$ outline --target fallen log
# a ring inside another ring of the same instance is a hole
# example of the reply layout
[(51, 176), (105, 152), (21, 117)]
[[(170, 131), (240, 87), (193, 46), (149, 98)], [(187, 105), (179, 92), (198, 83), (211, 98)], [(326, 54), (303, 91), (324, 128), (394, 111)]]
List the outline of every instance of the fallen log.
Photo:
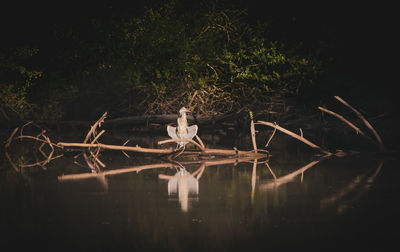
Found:
[(56, 144), (63, 147), (71, 147), (92, 148), (96, 148), (114, 150), (128, 151), (137, 152), (149, 153), (162, 154), (170, 154), (174, 152), (173, 148), (162, 149), (148, 148), (137, 146), (129, 146), (113, 145), (97, 143), (74, 143), (60, 142)]

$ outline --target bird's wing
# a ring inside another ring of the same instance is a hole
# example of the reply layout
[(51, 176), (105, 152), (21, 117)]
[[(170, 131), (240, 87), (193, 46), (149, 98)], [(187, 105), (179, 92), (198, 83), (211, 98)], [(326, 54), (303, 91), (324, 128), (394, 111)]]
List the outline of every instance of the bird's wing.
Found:
[(167, 128), (168, 135), (173, 139), (178, 139), (176, 132), (176, 127), (173, 127), (168, 125)]
[(184, 138), (188, 139), (191, 139), (196, 135), (198, 130), (198, 126), (197, 125), (193, 125), (188, 127), (188, 132), (186, 137)]

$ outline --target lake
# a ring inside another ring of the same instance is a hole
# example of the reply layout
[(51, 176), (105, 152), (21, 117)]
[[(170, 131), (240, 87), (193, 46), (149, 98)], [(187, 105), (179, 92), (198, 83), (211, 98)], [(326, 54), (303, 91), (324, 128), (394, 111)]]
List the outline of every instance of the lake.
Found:
[[(130, 154), (130, 159), (117, 151), (104, 151), (100, 157), (106, 166), (100, 174), (92, 173), (80, 156), (73, 158), (80, 152), (72, 151), (46, 165), (46, 171), (40, 167), (23, 168), (17, 171), (4, 158), (0, 171), (0, 241), (4, 248), (10, 247), (14, 251), (27, 248), (42, 251), (147, 251), (151, 250), (166, 251), (255, 251), (301, 249), (313, 251), (350, 250), (384, 251), (397, 245), (396, 239), (399, 235), (399, 161), (394, 158), (384, 158), (374, 155), (360, 154), (343, 157), (322, 158), (314, 153), (274, 151), (268, 161), (264, 159), (201, 159), (190, 157), (172, 163), (152, 155)], [(31, 160), (30, 147), (26, 146), (8, 154), (15, 160)]]

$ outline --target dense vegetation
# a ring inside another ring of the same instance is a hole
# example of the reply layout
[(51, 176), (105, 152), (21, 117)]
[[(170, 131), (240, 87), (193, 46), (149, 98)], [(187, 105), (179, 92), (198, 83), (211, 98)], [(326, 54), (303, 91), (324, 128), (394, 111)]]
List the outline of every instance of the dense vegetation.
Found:
[(28, 119), (55, 120), (69, 118), (92, 118), (105, 111), (111, 112), (117, 116), (148, 113), (174, 113), (182, 104), (202, 114), (214, 114), (261, 107), (277, 92), (287, 95), (294, 95), (313, 84), (322, 72), (322, 63), (317, 58), (317, 49), (311, 54), (298, 49), (296, 44), (289, 45), (270, 36), (268, 23), (249, 21), (245, 9), (221, 4), (186, 4), (179, 1), (170, 1), (145, 8), (140, 15), (120, 17), (112, 16), (105, 19), (93, 18), (82, 23), (58, 26), (47, 46), (33, 45), (9, 48), (0, 51), (0, 117), (4, 119)]

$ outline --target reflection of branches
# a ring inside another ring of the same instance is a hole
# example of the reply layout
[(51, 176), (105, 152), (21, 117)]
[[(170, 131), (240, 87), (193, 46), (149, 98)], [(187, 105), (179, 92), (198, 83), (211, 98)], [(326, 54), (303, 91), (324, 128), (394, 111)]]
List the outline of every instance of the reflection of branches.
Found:
[[(384, 161), (381, 161), (375, 171), (372, 175), (368, 177), (369, 171), (365, 172), (360, 175), (358, 175), (349, 183), (343, 187), (333, 194), (325, 198), (320, 201), (320, 208), (326, 208), (338, 203), (337, 212), (342, 213), (347, 209), (350, 204), (359, 199), (366, 190), (368, 190), (371, 185), (374, 181), (376, 177), (380, 172), (383, 166)], [(357, 194), (353, 195), (353, 197), (345, 198), (352, 193), (356, 191), (356, 189), (359, 189)]]
[[(100, 169), (99, 165), (104, 168), (105, 167), (104, 163), (100, 161), (99, 157), (100, 151), (101, 150), (99, 146), (97, 146), (94, 151), (90, 148), (88, 148), (90, 155), (89, 157), (86, 152), (83, 152), (83, 156), (86, 162), (91, 169), (93, 173), (97, 173), (101, 170)], [(99, 144), (98, 140), (101, 135), (106, 131), (102, 130), (98, 135), (97, 132), (97, 128), (101, 126), (101, 125), (104, 121), (107, 115), (106, 111), (96, 122), (90, 129), (85, 138), (83, 142), (85, 145), (89, 140), (91, 136), (93, 139), (90, 144)]]
[(206, 165), (204, 161), (199, 168), (194, 172), (191, 174), (196, 177), (196, 178), (198, 181), (201, 177), (206, 167)]
[(253, 163), (252, 175), (251, 184), (252, 189), (251, 192), (251, 199), (253, 203), (254, 200), (255, 191), (256, 179), (257, 177), (256, 176), (257, 160), (256, 158)]
[(143, 170), (151, 169), (166, 168), (173, 168), (174, 166), (173, 164), (169, 163), (162, 163), (160, 164), (152, 164), (136, 166), (129, 167), (120, 169), (116, 169), (112, 170), (102, 171), (98, 173), (88, 173), (74, 174), (62, 175), (58, 177), (59, 182), (60, 181), (64, 181), (82, 179), (94, 178), (98, 176), (105, 176), (121, 174), (133, 172), (137, 172), (137, 173)]
[[(285, 184), (292, 181), (296, 176), (301, 175), (307, 170), (312, 167), (319, 163), (322, 159), (318, 159), (320, 160), (313, 161), (295, 171), (283, 176), (276, 178), (275, 174), (274, 173), (273, 174), (271, 168), (270, 170), (274, 177), (274, 180), (269, 182), (260, 184), (258, 187), (262, 191), (274, 189), (278, 188), (280, 185)], [(268, 164), (268, 168), (270, 168)]]
[[(165, 162), (165, 163), (134, 166), (126, 168), (118, 169), (103, 171), (97, 174), (95, 173), (90, 173), (72, 174), (59, 176), (57, 180), (61, 181), (92, 178), (102, 174), (106, 176), (134, 172), (139, 172), (143, 170), (151, 169), (168, 168), (172, 168), (177, 167), (176, 163), (169, 162)], [(252, 158), (229, 158), (225, 159), (206, 160), (188, 161), (183, 161), (179, 163), (184, 166), (187, 165), (191, 165), (200, 164), (200, 168), (194, 172), (198, 179), (200, 178), (205, 168), (209, 166), (212, 166), (228, 164), (236, 164), (242, 162), (246, 162), (252, 160)]]
[[(51, 142), (50, 138), (45, 135), (46, 131), (41, 128), (41, 133), (35, 136), (24, 135), (24, 128), (30, 125), (35, 125), (31, 122), (28, 122), (20, 128), (16, 127), (6, 142), (5, 147), (7, 151), (11, 144), (14, 139), (29, 139), (34, 140), (41, 143), (38, 150), (45, 159), (29, 164), (18, 164), (19, 167), (24, 168), (29, 167), (40, 166), (44, 169), (46, 169), (46, 165), (51, 161), (58, 158), (63, 156), (63, 154), (58, 155), (54, 156), (55, 147), (60, 147), (60, 146)], [(12, 160), (8, 153), (6, 152), (7, 159), (15, 169), (16, 165)], [(43, 149), (47, 145), (50, 149), (50, 151), (47, 155)], [(18, 131), (19, 129), (19, 135), (15, 137)], [(37, 125), (34, 126), (38, 127)]]

